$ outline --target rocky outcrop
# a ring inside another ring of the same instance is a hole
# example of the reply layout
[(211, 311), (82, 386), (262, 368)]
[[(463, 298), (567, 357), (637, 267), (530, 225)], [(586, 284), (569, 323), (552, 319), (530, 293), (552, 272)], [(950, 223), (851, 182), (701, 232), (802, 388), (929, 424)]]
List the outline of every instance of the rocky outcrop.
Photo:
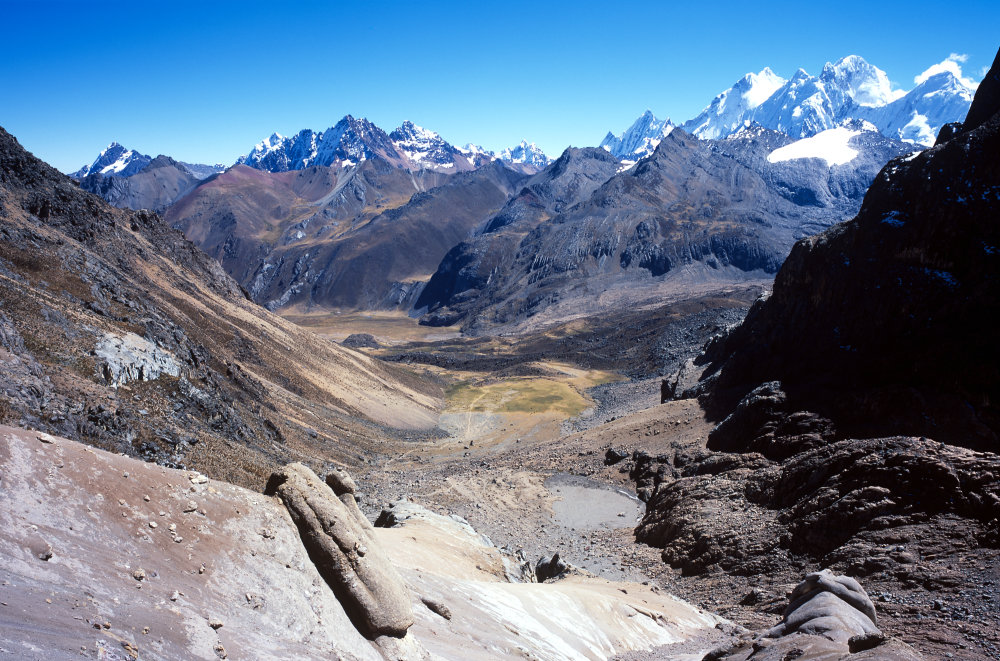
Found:
[[(913, 437), (831, 440), (837, 433), (830, 422), (808, 412), (781, 409), (784, 394), (771, 384), (748, 395), (734, 414), (715, 429), (709, 444), (724, 430), (728, 444), (739, 420), (748, 424), (740, 430), (747, 447), (724, 446), (724, 451), (680, 449), (654, 456), (636, 452), (630, 469), (640, 494), (648, 498), (647, 512), (636, 531), (639, 540), (664, 549), (663, 560), (691, 575), (719, 568), (738, 575), (778, 572), (805, 557), (828, 565), (837, 561), (860, 576), (913, 565), (912, 556), (884, 551), (876, 540), (894, 535), (915, 542), (933, 537), (956, 516), (969, 534), (989, 544), (1000, 515), (1000, 457)], [(959, 550), (965, 542), (945, 539), (945, 546)], [(923, 526), (920, 532), (897, 532), (915, 526)]]
[(571, 566), (562, 559), (559, 553), (554, 553), (553, 555), (540, 558), (536, 564), (534, 572), (538, 582), (543, 582), (557, 578), (570, 571)]
[(107, 383), (116, 388), (133, 381), (151, 381), (164, 374), (176, 377), (180, 372), (180, 366), (173, 355), (161, 349), (151, 342), (132, 333), (121, 336), (106, 334), (98, 343), (94, 351), (95, 356), (101, 360), (100, 372)]
[(858, 582), (850, 577), (834, 575), (826, 569), (809, 574), (789, 595), (789, 602), (780, 624), (750, 640), (745, 639), (719, 648), (705, 657), (704, 661), (782, 661), (801, 658), (810, 659), (847, 660), (919, 661), (923, 657), (903, 642), (886, 636), (877, 628), (875, 609), (871, 600)]
[(403, 637), (414, 622), (409, 593), (392, 564), (382, 551), (373, 533), (374, 528), (358, 507), (354, 498), (355, 484), (346, 472), (330, 472), (325, 485), (309, 468), (301, 464), (290, 464), (272, 475), (266, 491), (281, 498), (299, 530), (304, 544), (318, 570), (332, 589), (359, 630), (369, 637), (390, 636)]

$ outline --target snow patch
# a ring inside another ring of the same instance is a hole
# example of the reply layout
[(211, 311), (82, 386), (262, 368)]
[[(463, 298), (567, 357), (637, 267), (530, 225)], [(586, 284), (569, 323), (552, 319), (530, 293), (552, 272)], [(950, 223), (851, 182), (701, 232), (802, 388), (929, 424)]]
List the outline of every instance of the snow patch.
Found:
[(829, 167), (848, 163), (858, 156), (858, 151), (849, 146), (849, 140), (861, 132), (839, 127), (823, 131), (814, 136), (802, 139), (773, 151), (767, 157), (768, 162), (776, 163), (805, 158), (818, 158), (824, 160)]

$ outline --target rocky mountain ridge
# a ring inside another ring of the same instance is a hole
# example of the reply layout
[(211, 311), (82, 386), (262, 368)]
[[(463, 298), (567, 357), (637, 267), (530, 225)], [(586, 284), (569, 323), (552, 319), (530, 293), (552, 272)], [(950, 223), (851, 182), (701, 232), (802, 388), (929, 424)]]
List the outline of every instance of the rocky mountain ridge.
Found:
[(317, 165), (347, 167), (376, 156), (398, 167), (412, 171), (429, 170), (445, 172), (456, 172), (474, 169), (496, 158), (507, 163), (534, 168), (541, 168), (548, 163), (548, 158), (534, 144), (524, 143), (496, 154), (478, 148), (458, 149), (447, 142), (438, 134), (418, 126), (408, 120), (389, 134), (365, 118), (356, 119), (348, 114), (332, 128), (318, 133), (307, 128), (289, 139), (276, 133), (256, 145), (250, 153), (238, 159), (237, 163), (272, 172), (295, 170)]
[[(598, 291), (611, 305), (616, 295), (656, 297), (683, 281), (684, 288), (718, 279), (766, 278), (777, 270), (794, 241), (850, 216), (857, 209), (868, 183), (889, 157), (910, 151), (908, 146), (860, 126), (840, 137), (852, 155), (844, 164), (831, 164), (806, 152), (788, 160), (768, 158), (793, 142), (785, 135), (759, 127), (749, 128), (724, 141), (701, 141), (675, 128), (660, 142), (652, 156), (600, 183), (618, 160), (605, 150), (572, 150), (531, 180), (525, 190), (473, 237), (450, 251), (416, 303), (418, 311), (427, 310), (421, 322), (433, 325), (463, 323), (467, 331), (520, 322), (539, 313), (580, 314), (599, 304)], [(578, 172), (589, 173), (583, 163), (602, 164), (591, 185), (548, 189), (545, 182), (580, 181)]]
[(524, 177), (496, 161), (475, 170), (449, 174), (426, 170), (416, 175), (375, 157), (348, 168), (315, 167), (273, 174), (239, 165), (195, 190), (168, 210), (164, 218), (220, 261), (256, 301), (272, 309), (290, 305), (376, 309), (408, 308), (446, 252), (501, 207)]

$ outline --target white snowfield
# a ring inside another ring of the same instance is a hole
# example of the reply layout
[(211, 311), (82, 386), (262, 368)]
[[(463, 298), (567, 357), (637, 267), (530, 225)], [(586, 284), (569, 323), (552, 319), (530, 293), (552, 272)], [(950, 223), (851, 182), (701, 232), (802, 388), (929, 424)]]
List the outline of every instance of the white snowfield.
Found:
[(824, 160), (828, 167), (849, 163), (858, 156), (858, 151), (849, 146), (849, 140), (861, 132), (840, 127), (823, 131), (814, 136), (802, 139), (775, 150), (768, 155), (767, 160), (771, 163), (776, 163), (799, 159), (812, 158), (818, 158)]

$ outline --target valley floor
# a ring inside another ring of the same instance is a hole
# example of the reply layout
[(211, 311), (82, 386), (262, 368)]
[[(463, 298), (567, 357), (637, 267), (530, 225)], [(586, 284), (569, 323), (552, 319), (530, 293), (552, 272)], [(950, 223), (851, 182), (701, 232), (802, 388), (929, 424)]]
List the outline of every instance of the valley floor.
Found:
[[(522, 552), (531, 562), (557, 551), (570, 564), (608, 579), (649, 583), (755, 631), (779, 623), (787, 594), (806, 572), (822, 568), (806, 562), (769, 576), (734, 576), (722, 573), (686, 577), (660, 560), (660, 550), (635, 542), (633, 529), (644, 510), (623, 463), (605, 466), (606, 450), (643, 450), (653, 455), (677, 445), (703, 447), (713, 423), (694, 399), (659, 404), (659, 380), (697, 352), (717, 329), (739, 318), (760, 291), (752, 287), (674, 306), (638, 311), (623, 318), (580, 321), (517, 338), (428, 338), (423, 328), (412, 325), (410, 339), (400, 321), (377, 319), (369, 327), (354, 317), (351, 332), (369, 332), (377, 341), (363, 351), (428, 372), (446, 384), (447, 404), (439, 425), (448, 435), (441, 439), (400, 442), (385, 462), (359, 470), (360, 504), (372, 518), (387, 504), (404, 497), (440, 513), (461, 515), (499, 547)], [(908, 642), (931, 658), (967, 659), (1000, 658), (1000, 605), (1000, 554), (980, 548), (966, 556), (937, 555), (925, 545), (919, 549), (935, 578), (928, 584), (885, 572), (861, 579), (875, 602), (883, 630)], [(954, 529), (941, 534), (962, 535), (958, 521)], [(312, 318), (311, 327), (325, 323)]]

